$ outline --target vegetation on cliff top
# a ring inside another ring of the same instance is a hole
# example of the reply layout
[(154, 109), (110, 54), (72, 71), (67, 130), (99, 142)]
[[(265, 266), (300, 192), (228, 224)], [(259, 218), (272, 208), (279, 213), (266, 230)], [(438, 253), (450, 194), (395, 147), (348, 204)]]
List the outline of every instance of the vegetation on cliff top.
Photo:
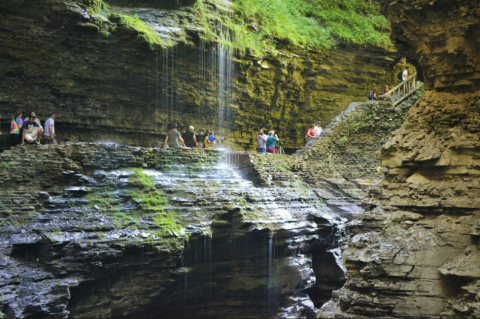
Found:
[[(390, 23), (384, 16), (379, 13), (380, 5), (376, 0), (233, 0), (233, 7), (229, 7), (224, 1), (214, 0), (196, 0), (195, 4), (189, 9), (192, 15), (193, 22), (202, 28), (200, 35), (205, 42), (218, 42), (234, 48), (244, 54), (248, 49), (255, 54), (262, 55), (266, 50), (275, 52), (278, 44), (289, 44), (309, 50), (314, 49), (329, 49), (340, 43), (368, 45), (390, 49), (392, 45), (389, 38), (390, 28)], [(92, 13), (98, 15), (105, 13), (109, 16), (118, 18), (129, 29), (134, 30), (152, 46), (168, 47), (174, 43), (167, 43), (146, 23), (136, 15), (131, 16), (120, 12), (112, 12), (102, 0), (84, 0), (89, 3)]]
[[(215, 0), (198, 0), (194, 7), (197, 15), (199, 24), (204, 28), (204, 40), (211, 40), (221, 42), (243, 51), (250, 49), (255, 53), (260, 54), (267, 49), (275, 49), (278, 43), (284, 42), (307, 49), (313, 49), (332, 48), (339, 42), (388, 48), (392, 46), (389, 36), (390, 30), (390, 23), (384, 16), (379, 13), (379, 5), (376, 1), (366, 0), (234, 0), (234, 14), (223, 19), (221, 10), (206, 10), (207, 6), (216, 4)], [(218, 22), (231, 30), (232, 35), (226, 36), (211, 27), (218, 26)]]

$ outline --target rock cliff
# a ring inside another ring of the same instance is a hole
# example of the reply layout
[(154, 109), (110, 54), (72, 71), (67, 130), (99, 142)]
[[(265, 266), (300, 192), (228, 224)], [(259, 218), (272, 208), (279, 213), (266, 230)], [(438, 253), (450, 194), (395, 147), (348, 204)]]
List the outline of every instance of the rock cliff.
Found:
[(476, 318), (480, 317), (478, 259), (478, 225), (480, 218), (480, 177), (480, 114), (478, 72), (478, 51), (480, 40), (478, 33), (480, 3), (476, 1), (397, 1), (392, 2), (388, 8), (388, 17), (392, 20), (393, 36), (400, 50), (406, 52), (423, 73), (426, 85), (429, 89), (409, 111), (401, 128), (394, 132), (379, 154), (386, 177), (379, 186), (371, 190), (368, 210), (349, 223), (347, 230), (347, 243), (342, 254), (347, 270), (348, 280), (345, 287), (336, 292), (333, 300), (324, 306), (321, 318)]
[(296, 149), (303, 145), (303, 136), (310, 123), (320, 119), (326, 124), (353, 101), (364, 100), (371, 87), (394, 83), (390, 71), (399, 60), (398, 54), (377, 48), (339, 45), (336, 50), (306, 53), (302, 50), (285, 48), (280, 55), (262, 58), (251, 56), (235, 58), (235, 54), (218, 44), (207, 44), (198, 39), (199, 28), (189, 7), (193, 1), (181, 1), (182, 7), (168, 5), (168, 1), (105, 1), (117, 11), (131, 17), (135, 15), (149, 26), (169, 47), (151, 46), (145, 39), (145, 35), (134, 30), (118, 16), (94, 11), (91, 6), (99, 1), (77, 0), (14, 1), (2, 0), (0, 6), (0, 107), (3, 146), (8, 145), (8, 124), (16, 108), (25, 112), (36, 111), (43, 121), (51, 110), (55, 111), (59, 136), (62, 141), (113, 141), (129, 145), (157, 146), (162, 143), (169, 123), (177, 122), (182, 132), (193, 124), (201, 135), (208, 129), (226, 137), (225, 146), (241, 148), (255, 148), (253, 134), (260, 127), (275, 129), (283, 137), (287, 148)]
[[(77, 143), (64, 145), (16, 148), (0, 154), (0, 215), (0, 311), (10, 317), (70, 317), (74, 318), (109, 317), (219, 317), (224, 318), (282, 316), (302, 316), (312, 318), (316, 315), (313, 302), (323, 304), (344, 282), (344, 270), (339, 260), (338, 239), (343, 230), (343, 224), (292, 172), (274, 188), (256, 187), (222, 162), (222, 152), (197, 150), (170, 151), (110, 145)], [(321, 282), (325, 284), (312, 295), (312, 286)]]

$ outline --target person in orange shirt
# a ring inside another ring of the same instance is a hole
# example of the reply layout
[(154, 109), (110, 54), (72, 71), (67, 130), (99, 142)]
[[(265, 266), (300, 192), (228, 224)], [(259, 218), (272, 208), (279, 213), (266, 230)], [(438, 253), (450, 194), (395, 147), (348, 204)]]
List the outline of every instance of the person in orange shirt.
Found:
[(309, 140), (312, 139), (316, 138), (315, 132), (314, 127), (315, 129), (315, 125), (313, 124), (311, 124), (309, 129), (306, 135), (305, 136), (306, 143), (308, 144)]

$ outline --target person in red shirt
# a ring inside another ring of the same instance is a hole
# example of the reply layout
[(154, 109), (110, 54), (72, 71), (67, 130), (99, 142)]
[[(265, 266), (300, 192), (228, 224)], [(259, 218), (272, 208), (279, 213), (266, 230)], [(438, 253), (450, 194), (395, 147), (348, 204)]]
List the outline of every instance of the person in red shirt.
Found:
[(313, 124), (311, 124), (309, 129), (306, 135), (305, 136), (306, 143), (308, 144), (309, 140), (312, 139), (316, 138), (315, 131), (314, 129), (315, 125)]
[(384, 90), (382, 94), (383, 95), (387, 94), (390, 90), (389, 89), (387, 85), (385, 85), (384, 88)]

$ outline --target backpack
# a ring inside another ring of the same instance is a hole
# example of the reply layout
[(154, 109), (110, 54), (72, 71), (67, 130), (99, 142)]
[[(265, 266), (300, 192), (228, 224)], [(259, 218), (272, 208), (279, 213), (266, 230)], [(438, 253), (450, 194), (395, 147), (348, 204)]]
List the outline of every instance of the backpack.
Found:
[(400, 80), (402, 80), (403, 76), (403, 72), (405, 71), (400, 71), (402, 72), (398, 73), (397, 78)]
[(373, 91), (370, 91), (367, 96), (368, 99), (371, 100), (374, 98), (374, 94)]

